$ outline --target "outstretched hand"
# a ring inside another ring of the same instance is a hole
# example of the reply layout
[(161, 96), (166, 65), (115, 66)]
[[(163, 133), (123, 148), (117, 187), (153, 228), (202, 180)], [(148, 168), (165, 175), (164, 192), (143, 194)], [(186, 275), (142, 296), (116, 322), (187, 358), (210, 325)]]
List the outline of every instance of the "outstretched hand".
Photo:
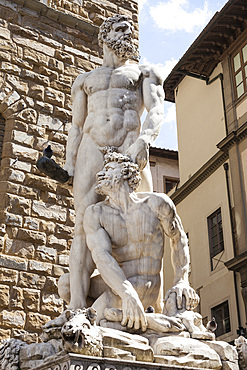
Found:
[(122, 308), (123, 316), (121, 324), (122, 326), (126, 326), (129, 328), (133, 328), (136, 330), (141, 329), (142, 331), (146, 331), (147, 327), (147, 322), (143, 306), (137, 294), (135, 296), (131, 294), (123, 299), (122, 300)]
[(143, 170), (145, 167), (147, 163), (149, 155), (148, 146), (148, 145), (143, 139), (139, 138), (128, 148), (126, 154), (130, 156), (133, 162), (138, 164), (140, 170)]
[(178, 309), (182, 309), (182, 297), (184, 296), (186, 300), (186, 309), (188, 310), (192, 310), (197, 307), (197, 306), (199, 302), (199, 297), (193, 288), (187, 283), (183, 282), (179, 282), (174, 286), (166, 292), (165, 299), (166, 302), (171, 293), (176, 293), (176, 297), (177, 305)]

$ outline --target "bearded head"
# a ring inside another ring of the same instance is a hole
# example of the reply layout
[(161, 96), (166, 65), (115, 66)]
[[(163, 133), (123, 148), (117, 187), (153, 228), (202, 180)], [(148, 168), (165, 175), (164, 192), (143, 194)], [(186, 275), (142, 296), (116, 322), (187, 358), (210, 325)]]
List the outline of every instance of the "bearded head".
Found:
[(100, 27), (99, 31), (98, 40), (101, 47), (105, 44), (111, 49), (112, 49), (117, 56), (122, 59), (131, 59), (139, 61), (139, 54), (138, 49), (133, 43), (131, 37), (133, 30), (133, 21), (128, 17), (124, 15), (116, 15), (106, 19)]

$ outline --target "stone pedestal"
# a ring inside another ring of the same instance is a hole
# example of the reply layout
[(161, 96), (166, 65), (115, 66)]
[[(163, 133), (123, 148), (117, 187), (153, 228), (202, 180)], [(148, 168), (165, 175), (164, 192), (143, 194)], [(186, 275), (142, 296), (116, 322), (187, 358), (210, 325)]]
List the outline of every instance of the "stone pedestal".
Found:
[(196, 370), (199, 368), (192, 367), (188, 367), (169, 365), (164, 365), (152, 363), (141, 362), (135, 361), (136, 362), (119, 360), (108, 358), (104, 358), (85, 356), (70, 353), (68, 354), (64, 354), (58, 355), (51, 357), (45, 361), (43, 365), (36, 367), (36, 370), (152, 370), (170, 370), (174, 369), (181, 370)]

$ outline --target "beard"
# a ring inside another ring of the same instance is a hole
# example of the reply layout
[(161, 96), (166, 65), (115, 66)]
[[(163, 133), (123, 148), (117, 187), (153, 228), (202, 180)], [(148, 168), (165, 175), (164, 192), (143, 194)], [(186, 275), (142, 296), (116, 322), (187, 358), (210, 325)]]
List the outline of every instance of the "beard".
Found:
[(117, 186), (120, 182), (122, 178), (121, 176), (117, 177), (117, 176), (113, 179), (106, 178), (102, 178), (96, 182), (95, 191), (97, 194), (107, 196), (110, 192), (115, 191), (117, 191)]
[(106, 44), (109, 48), (113, 50), (117, 57), (121, 58), (122, 59), (130, 59), (134, 60), (139, 61), (139, 52), (137, 47), (132, 43), (131, 42), (131, 38), (128, 36), (124, 35), (117, 39), (108, 39), (106, 40)]

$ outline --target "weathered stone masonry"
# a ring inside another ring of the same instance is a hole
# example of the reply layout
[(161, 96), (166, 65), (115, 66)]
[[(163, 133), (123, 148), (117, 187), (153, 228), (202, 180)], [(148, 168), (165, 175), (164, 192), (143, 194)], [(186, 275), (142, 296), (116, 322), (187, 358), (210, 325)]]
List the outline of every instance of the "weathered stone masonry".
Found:
[(118, 12), (132, 16), (135, 23), (136, 43), (138, 42), (137, 13), (137, 0), (96, 1), (38, 0), (0, 0), (0, 109), (1, 129), (5, 120), (0, 180), (0, 338), (13, 337), (31, 342), (36, 341), (42, 324), (60, 314), (64, 308), (63, 303), (57, 293), (57, 281), (60, 275), (68, 271), (68, 257), (73, 233), (74, 217), (72, 189), (69, 185), (61, 185), (41, 175), (35, 165), (36, 161), (48, 143), (52, 145), (55, 160), (62, 165), (64, 164), (66, 139), (71, 122), (71, 108), (70, 93), (72, 82), (79, 73), (98, 67), (102, 62), (100, 50), (97, 43), (98, 27), (105, 18)]

